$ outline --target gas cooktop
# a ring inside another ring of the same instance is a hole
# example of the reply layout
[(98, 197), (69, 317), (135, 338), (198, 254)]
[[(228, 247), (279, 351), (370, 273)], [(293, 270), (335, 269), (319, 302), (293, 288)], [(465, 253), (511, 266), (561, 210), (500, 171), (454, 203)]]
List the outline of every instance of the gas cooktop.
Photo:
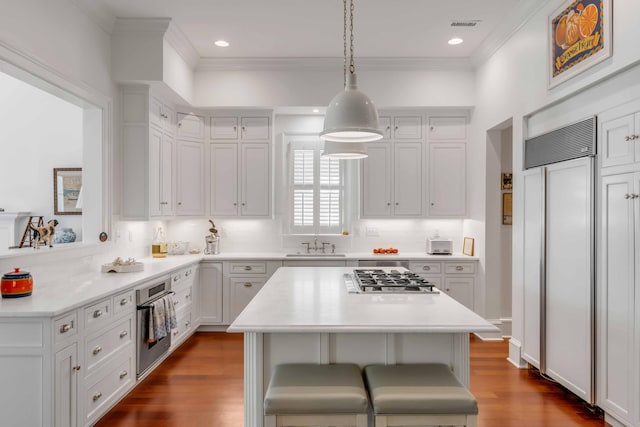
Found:
[(440, 293), (433, 284), (417, 274), (410, 271), (401, 271), (395, 270), (385, 271), (381, 269), (354, 269), (353, 275), (349, 274), (345, 275), (345, 281), (349, 290), (358, 293)]

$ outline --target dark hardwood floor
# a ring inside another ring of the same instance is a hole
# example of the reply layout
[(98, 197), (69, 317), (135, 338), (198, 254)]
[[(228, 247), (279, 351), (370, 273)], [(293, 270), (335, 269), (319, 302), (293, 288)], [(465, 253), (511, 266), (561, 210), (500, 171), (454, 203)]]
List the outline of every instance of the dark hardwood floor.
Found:
[[(195, 334), (95, 425), (102, 427), (180, 427), (184, 426), (243, 427), (243, 338), (241, 334), (212, 333), (203, 332)], [(602, 417), (590, 411), (587, 405), (562, 388), (540, 377), (536, 370), (518, 370), (506, 360), (508, 352), (507, 342), (485, 342), (471, 338), (471, 390), (479, 402), (479, 427), (538, 427), (605, 426)]]

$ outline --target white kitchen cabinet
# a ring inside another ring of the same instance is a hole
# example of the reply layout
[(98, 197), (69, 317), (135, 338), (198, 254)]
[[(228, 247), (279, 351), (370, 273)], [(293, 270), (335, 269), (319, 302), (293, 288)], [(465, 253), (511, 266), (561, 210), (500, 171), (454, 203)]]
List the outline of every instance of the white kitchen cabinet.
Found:
[(231, 140), (256, 141), (269, 141), (270, 137), (270, 128), (269, 117), (248, 117), (226, 116), (214, 116), (210, 118), (210, 134), (211, 140), (220, 140), (227, 141)]
[(223, 294), (224, 296), (224, 324), (228, 324), (232, 323), (278, 268), (282, 266), (282, 261), (243, 260), (224, 262), (223, 268), (224, 286)]
[(416, 115), (408, 115), (406, 116), (379, 116), (379, 128), (384, 132), (383, 139), (416, 140), (422, 140), (422, 116)]
[(177, 174), (176, 185), (176, 215), (183, 216), (205, 216), (205, 197), (204, 184), (205, 156), (204, 143), (182, 140), (178, 140), (177, 145), (177, 166), (176, 170)]
[(457, 142), (431, 142), (429, 146), (429, 178), (428, 215), (432, 217), (461, 217), (467, 215), (466, 172), (466, 144)]
[(618, 117), (615, 113), (604, 113), (600, 118), (600, 142), (599, 147), (601, 159), (601, 167), (607, 167), (629, 165), (635, 162), (640, 162), (640, 113), (628, 114)]
[(148, 220), (153, 218), (172, 217), (175, 213), (174, 187), (175, 171), (175, 144), (174, 140), (175, 126), (175, 112), (152, 95), (148, 86), (125, 86), (122, 90), (122, 141), (123, 176), (122, 183), (122, 211), (124, 219), (137, 220)]
[(441, 117), (434, 116), (429, 117), (428, 136), (430, 141), (434, 141), (455, 140), (462, 141), (466, 140), (467, 133), (466, 130), (466, 117)]
[(211, 158), (211, 214), (221, 216), (262, 217), (269, 217), (271, 208), (271, 176), (270, 145), (263, 143), (246, 143), (242, 142), (238, 144), (211, 144), (210, 154)]
[(177, 115), (177, 125), (176, 138), (185, 140), (183, 139), (202, 141), (205, 139), (205, 117), (191, 113), (178, 113)]
[(176, 311), (177, 327), (173, 332), (171, 346), (171, 350), (173, 350), (181, 345), (194, 331), (199, 318), (194, 301), (199, 301), (198, 286), (199, 288), (199, 264), (194, 264), (177, 271), (171, 274), (171, 289), (174, 293), (172, 297)]
[(601, 197), (602, 209), (601, 214), (600, 273), (598, 300), (598, 318), (597, 336), (598, 342), (597, 387), (598, 393), (597, 404), (608, 414), (628, 425), (640, 426), (640, 389), (640, 324), (637, 320), (640, 316), (640, 273), (637, 268), (640, 263), (640, 197), (640, 172), (603, 176), (601, 186)]
[(223, 323), (223, 287), (222, 272), (223, 270), (222, 263), (203, 262), (200, 267), (200, 276), (199, 281), (200, 285), (199, 296), (199, 316), (201, 325), (215, 325)]
[(478, 262), (476, 260), (466, 261), (437, 261), (431, 259), (427, 260), (411, 260), (409, 269), (432, 283), (441, 291), (446, 293), (453, 298), (470, 309), (474, 310), (474, 298), (475, 280)]
[(367, 147), (368, 158), (364, 159), (362, 163), (361, 184), (361, 203), (362, 209), (361, 216), (365, 218), (398, 217), (416, 217), (422, 215), (422, 142), (388, 142), (371, 142)]
[(75, 342), (55, 353), (54, 370), (54, 427), (73, 427), (77, 426), (77, 397), (79, 370), (77, 348), (77, 344)]
[(229, 323), (231, 323), (242, 311), (262, 288), (266, 282), (266, 278), (242, 277), (233, 277), (229, 279), (229, 303)]

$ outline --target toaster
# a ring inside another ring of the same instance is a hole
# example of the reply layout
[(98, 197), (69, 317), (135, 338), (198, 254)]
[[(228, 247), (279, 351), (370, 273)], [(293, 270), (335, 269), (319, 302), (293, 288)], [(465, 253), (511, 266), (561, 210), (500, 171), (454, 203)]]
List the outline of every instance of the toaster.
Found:
[(451, 255), (453, 252), (453, 240), (443, 239), (427, 239), (427, 253), (437, 255)]

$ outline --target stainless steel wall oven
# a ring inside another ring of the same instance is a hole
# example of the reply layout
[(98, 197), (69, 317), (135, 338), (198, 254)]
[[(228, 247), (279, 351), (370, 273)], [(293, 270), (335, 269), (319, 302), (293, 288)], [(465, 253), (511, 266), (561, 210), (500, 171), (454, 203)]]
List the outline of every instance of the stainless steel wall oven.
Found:
[(137, 368), (136, 372), (138, 378), (145, 373), (147, 369), (151, 366), (169, 350), (171, 343), (171, 334), (169, 333), (164, 337), (149, 343), (149, 324), (152, 320), (152, 304), (159, 299), (172, 294), (171, 287), (171, 281), (169, 277), (152, 282), (148, 285), (136, 291), (137, 317), (137, 343), (136, 347), (137, 359)]

